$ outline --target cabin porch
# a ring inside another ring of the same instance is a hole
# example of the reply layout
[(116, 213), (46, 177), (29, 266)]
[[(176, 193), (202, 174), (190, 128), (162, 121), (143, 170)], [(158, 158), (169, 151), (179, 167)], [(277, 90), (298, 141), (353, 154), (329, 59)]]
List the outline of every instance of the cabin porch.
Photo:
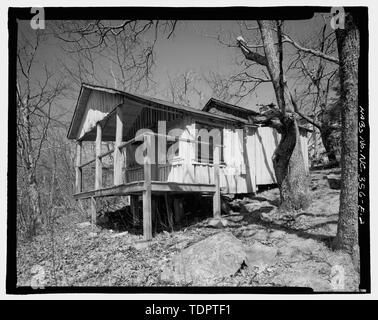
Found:
[[(121, 141), (121, 134), (116, 134), (116, 140), (112, 149), (102, 152), (101, 143), (102, 129), (99, 122), (96, 126), (96, 140), (95, 157), (82, 163), (82, 141), (77, 141), (76, 176), (76, 192), (73, 197), (78, 200), (91, 198), (91, 207), (92, 223), (96, 225), (96, 199), (102, 197), (121, 196), (130, 195), (131, 205), (131, 211), (137, 212), (137, 197), (142, 195), (143, 209), (143, 232), (145, 240), (150, 240), (152, 236), (152, 195), (164, 194), (168, 195), (195, 193), (207, 194), (213, 197), (213, 214), (214, 218), (220, 218), (221, 210), (220, 187), (220, 145), (213, 145), (213, 163), (185, 163), (184, 159), (163, 164), (156, 164), (156, 152), (152, 158), (147, 151), (143, 154), (144, 163), (140, 165), (135, 165), (130, 166), (127, 160), (135, 156), (135, 144), (143, 143), (146, 150), (156, 143), (156, 133), (146, 133), (131, 139), (125, 142)], [(86, 167), (94, 178), (94, 185), (85, 187), (83, 171)], [(189, 144), (200, 143), (193, 140), (175, 137), (175, 139)], [(122, 127), (122, 122), (118, 122), (117, 127)], [(206, 179), (203, 178), (203, 172), (206, 172)], [(200, 184), (196, 181), (205, 181)]]

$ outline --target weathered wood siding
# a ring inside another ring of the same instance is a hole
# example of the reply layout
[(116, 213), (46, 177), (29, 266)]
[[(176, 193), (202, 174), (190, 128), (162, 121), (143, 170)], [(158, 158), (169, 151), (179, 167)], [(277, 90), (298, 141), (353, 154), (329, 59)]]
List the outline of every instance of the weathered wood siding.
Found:
[[(276, 184), (272, 160), (273, 154), (280, 140), (280, 135), (273, 129), (269, 127), (255, 127), (251, 126), (237, 127), (232, 124), (218, 124), (223, 132), (223, 162), (220, 166), (220, 185), (222, 192), (235, 194), (256, 192), (259, 185)], [(213, 163), (198, 162), (196, 158), (196, 148), (195, 143), (187, 141), (179, 141), (179, 151), (170, 162), (163, 164), (158, 164), (156, 151), (156, 164), (151, 167), (151, 180), (182, 183), (205, 184), (214, 184)], [(197, 118), (191, 115), (185, 116), (163, 110), (162, 112), (152, 109), (144, 109), (130, 130), (129, 135), (146, 126), (157, 133), (157, 120), (167, 120), (166, 135), (172, 129), (176, 128), (182, 130), (180, 138), (188, 139), (192, 141), (195, 139)], [(106, 94), (93, 92), (90, 96), (85, 117), (82, 126), (82, 135), (97, 121), (111, 110), (102, 107), (106, 105), (116, 105), (122, 103), (113, 95), (109, 95), (109, 101), (104, 101)], [(143, 167), (135, 162), (135, 154), (136, 144), (130, 144), (123, 150), (127, 153), (124, 174), (124, 182), (143, 180)], [(307, 134), (306, 130), (300, 130), (302, 150), (306, 167), (308, 169), (308, 157)], [(154, 137), (156, 150), (158, 146), (157, 137)]]
[(253, 185), (251, 183), (252, 178), (247, 172), (247, 167), (245, 159), (247, 157), (245, 145), (245, 129), (229, 126), (223, 129), (224, 139), (224, 162), (225, 166), (221, 169), (221, 189), (226, 193), (249, 193), (254, 191)]
[[(268, 127), (259, 127), (254, 130), (254, 134), (250, 138), (251, 140), (250, 145), (253, 149), (253, 145), (255, 145), (255, 150), (254, 155), (255, 159), (256, 185), (274, 184), (276, 181), (272, 159), (275, 150), (279, 143), (281, 136), (275, 129)], [(303, 129), (300, 129), (300, 138), (302, 153), (307, 172), (309, 170), (308, 159), (308, 144), (307, 131)], [(253, 157), (252, 150), (248, 152)]]
[(78, 138), (84, 137), (84, 134), (92, 130), (95, 126), (98, 121), (100, 121), (106, 117), (106, 115), (118, 105), (122, 103), (123, 99), (121, 95), (117, 95), (109, 93), (100, 92), (92, 91), (88, 99), (88, 100), (84, 116), (79, 131), (80, 133)]
[(273, 155), (276, 148), (279, 142), (281, 137), (274, 128), (266, 127), (260, 127), (255, 129), (254, 135), (255, 137), (255, 163), (256, 181), (256, 185), (261, 185), (272, 184), (276, 183), (276, 180), (272, 160)]

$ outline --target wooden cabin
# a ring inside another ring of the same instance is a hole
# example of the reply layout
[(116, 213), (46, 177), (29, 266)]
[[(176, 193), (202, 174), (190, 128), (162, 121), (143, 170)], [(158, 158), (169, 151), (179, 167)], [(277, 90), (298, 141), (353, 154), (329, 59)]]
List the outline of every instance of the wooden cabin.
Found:
[[(132, 211), (136, 208), (138, 195), (143, 195), (143, 231), (146, 240), (152, 239), (151, 204), (152, 194), (167, 194), (172, 195), (192, 193), (206, 194), (213, 197), (213, 217), (221, 217), (221, 194), (246, 194), (255, 193), (261, 185), (276, 183), (272, 162), (272, 156), (281, 136), (271, 127), (261, 127), (251, 124), (251, 117), (258, 114), (254, 111), (245, 109), (211, 98), (202, 110), (180, 105), (157, 99), (98, 86), (83, 84), (79, 96), (67, 137), (77, 142), (76, 162), (76, 199), (90, 198), (92, 203), (92, 223), (96, 221), (96, 198), (100, 197), (130, 195)], [(91, 166), (95, 172), (93, 184), (83, 187), (83, 170)], [(307, 130), (300, 128), (304, 161), (308, 167)], [(89, 141), (95, 144), (94, 153), (91, 159), (83, 159), (83, 144)], [(220, 134), (220, 140), (215, 141), (211, 135), (206, 138), (198, 134), (202, 130), (210, 131), (216, 128)], [(111, 172), (112, 181), (104, 183), (104, 171)], [(161, 154), (166, 154), (166, 161), (160, 161)], [(202, 148), (209, 148), (203, 157)], [(135, 154), (143, 155), (141, 162)]]

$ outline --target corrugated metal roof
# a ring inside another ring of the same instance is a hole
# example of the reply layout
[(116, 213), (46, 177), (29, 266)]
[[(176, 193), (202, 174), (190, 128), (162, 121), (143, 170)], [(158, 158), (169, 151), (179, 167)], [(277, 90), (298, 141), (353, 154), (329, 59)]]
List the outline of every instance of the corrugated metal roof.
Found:
[(69, 139), (73, 139), (77, 138), (77, 134), (85, 111), (88, 98), (92, 90), (102, 92), (121, 95), (127, 100), (131, 100), (145, 106), (149, 106), (153, 105), (157, 107), (161, 106), (171, 108), (179, 111), (222, 121), (231, 122), (247, 123), (247, 121), (237, 120), (231, 117), (212, 114), (207, 112), (190, 107), (177, 104), (159, 99), (153, 98), (138, 94), (131, 94), (126, 92), (111, 88), (83, 83), (81, 89), (67, 136)]
[(238, 111), (243, 112), (250, 115), (258, 115), (259, 113), (253, 110), (245, 108), (222, 101), (214, 98), (210, 98), (208, 102), (206, 104), (202, 109), (204, 111), (208, 111), (211, 106), (218, 106), (234, 110)]

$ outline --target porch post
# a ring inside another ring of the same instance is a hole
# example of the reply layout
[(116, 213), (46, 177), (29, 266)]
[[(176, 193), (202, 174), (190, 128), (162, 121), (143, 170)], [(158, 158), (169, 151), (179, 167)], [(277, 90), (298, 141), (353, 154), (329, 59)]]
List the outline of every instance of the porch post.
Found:
[(96, 225), (97, 219), (97, 212), (96, 203), (96, 199), (95, 197), (91, 197), (90, 199), (91, 205), (91, 215), (92, 231)]
[(78, 193), (82, 192), (82, 170), (81, 166), (82, 156), (82, 143), (81, 141), (77, 141), (76, 148), (76, 163), (75, 170), (76, 176), (75, 183), (76, 189), (76, 193)]
[(220, 186), (219, 168), (220, 158), (220, 146), (218, 145), (214, 145), (214, 150), (213, 157), (214, 161), (213, 165), (214, 171), (214, 177), (215, 191), (213, 197), (213, 214), (214, 218), (220, 218), (221, 216), (221, 207)]
[(123, 158), (122, 152), (119, 148), (120, 144), (122, 143), (123, 131), (123, 127), (121, 109), (118, 105), (116, 112), (116, 135), (115, 139), (114, 160), (114, 171), (113, 169), (114, 175), (114, 185), (119, 185), (123, 184), (122, 169), (123, 161), (122, 157)]
[(97, 127), (96, 141), (95, 150), (95, 160), (96, 158), (95, 165), (95, 189), (97, 190), (102, 188), (102, 161), (100, 157), (101, 152), (102, 136), (102, 129), (100, 123), (97, 123), (96, 127)]
[[(143, 232), (145, 240), (152, 240), (152, 223), (151, 194), (151, 159), (149, 159), (149, 152), (147, 151), (147, 155), (144, 158), (144, 179), (143, 202)], [(151, 149), (152, 143), (152, 135), (145, 135), (144, 139), (148, 151), (150, 147)]]

